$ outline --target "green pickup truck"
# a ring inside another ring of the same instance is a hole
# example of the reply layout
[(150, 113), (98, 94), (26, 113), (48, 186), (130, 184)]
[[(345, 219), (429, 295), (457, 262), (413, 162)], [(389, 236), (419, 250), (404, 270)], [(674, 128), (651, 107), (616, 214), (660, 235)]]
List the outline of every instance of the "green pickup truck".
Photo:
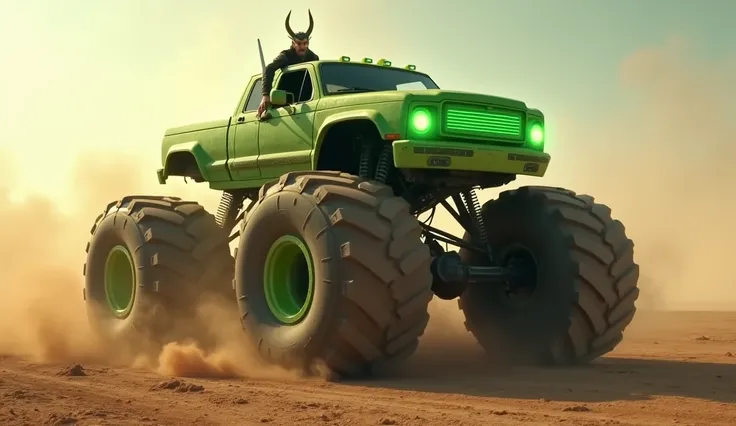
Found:
[[(340, 376), (358, 376), (397, 366), (415, 351), (429, 321), (428, 305), (432, 298), (457, 299), (468, 329), (492, 358), (500, 362), (562, 364), (584, 363), (608, 352), (619, 343), (636, 310), (639, 269), (623, 225), (591, 197), (558, 187), (531, 186), (510, 190), (481, 205), (475, 190), (506, 185), (520, 175), (543, 177), (551, 160), (545, 149), (545, 115), (520, 101), (489, 95), (444, 90), (414, 66), (396, 67), (388, 60), (339, 58), (293, 65), (276, 72), (268, 115), (258, 117), (263, 75), (253, 75), (230, 118), (168, 129), (162, 141), (162, 167), (157, 173), (161, 185), (173, 176), (188, 178), (223, 192), (218, 211), (209, 214), (200, 204), (169, 196), (128, 196), (107, 205), (94, 224), (85, 267), (85, 296), (90, 320), (100, 336), (113, 344), (148, 345), (153, 351), (170, 340), (199, 336), (205, 324), (196, 325), (196, 307), (204, 297), (220, 297), (239, 312), (245, 335), (267, 362), (305, 369), (319, 360)], [(465, 231), (458, 237), (431, 225), (431, 217), (441, 205)], [(417, 217), (428, 212), (425, 223)]]

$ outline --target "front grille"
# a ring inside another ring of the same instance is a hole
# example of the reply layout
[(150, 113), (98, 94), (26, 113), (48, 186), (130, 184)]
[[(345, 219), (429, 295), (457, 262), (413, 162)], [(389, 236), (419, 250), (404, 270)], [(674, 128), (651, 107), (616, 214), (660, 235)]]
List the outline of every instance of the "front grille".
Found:
[(451, 106), (446, 109), (445, 116), (445, 131), (449, 134), (460, 136), (464, 136), (488, 138), (497, 138), (515, 140), (523, 140), (523, 114), (510, 111), (489, 110), (484, 108), (463, 107), (457, 106)]

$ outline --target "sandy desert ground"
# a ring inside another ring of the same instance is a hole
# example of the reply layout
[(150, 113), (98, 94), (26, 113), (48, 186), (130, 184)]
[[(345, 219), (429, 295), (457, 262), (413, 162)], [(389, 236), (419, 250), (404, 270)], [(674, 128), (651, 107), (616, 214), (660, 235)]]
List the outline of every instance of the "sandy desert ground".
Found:
[[(399, 377), (357, 382), (337, 383), (319, 379), (254, 379), (246, 377), (217, 378), (172, 376), (144, 368), (112, 368), (105, 365), (31, 362), (19, 357), (0, 357), (0, 425), (138, 424), (179, 425), (238, 425), (259, 424), (282, 425), (472, 425), (541, 424), (604, 425), (693, 424), (736, 425), (736, 312), (669, 312), (641, 311), (617, 351), (587, 367), (555, 370), (530, 368), (496, 369), (483, 363), (482, 355), (469, 337), (450, 330), (430, 329), (409, 369)], [(195, 365), (203, 360), (179, 360), (178, 371), (204, 371)]]

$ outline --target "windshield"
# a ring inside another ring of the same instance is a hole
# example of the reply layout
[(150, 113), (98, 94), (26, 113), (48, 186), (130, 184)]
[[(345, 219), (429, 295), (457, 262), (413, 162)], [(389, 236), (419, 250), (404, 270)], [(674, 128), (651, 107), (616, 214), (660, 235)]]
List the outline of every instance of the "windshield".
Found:
[(327, 95), (347, 93), (382, 91), (415, 90), (437, 89), (439, 88), (428, 76), (410, 71), (395, 68), (344, 63), (322, 63), (320, 67), (323, 91)]

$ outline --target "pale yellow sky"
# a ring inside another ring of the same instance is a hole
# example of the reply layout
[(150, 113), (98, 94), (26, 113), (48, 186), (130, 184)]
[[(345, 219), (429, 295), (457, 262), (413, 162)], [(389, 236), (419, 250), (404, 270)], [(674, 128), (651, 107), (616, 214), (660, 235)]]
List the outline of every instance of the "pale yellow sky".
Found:
[[(592, 194), (612, 207), (630, 230), (642, 257), (642, 272), (658, 282), (677, 280), (678, 295), (661, 296), (668, 300), (723, 300), (722, 294), (704, 296), (693, 288), (705, 269), (711, 272), (730, 260), (731, 245), (722, 237), (736, 232), (725, 204), (736, 203), (728, 182), (736, 180), (730, 166), (716, 161), (736, 155), (733, 99), (736, 94), (736, 46), (736, 29), (727, 20), (736, 14), (736, 3), (723, 0), (704, 2), (670, 1), (664, 9), (661, 2), (577, 0), (510, 2), (472, 0), (428, 3), (416, 0), (357, 2), (314, 1), (248, 2), (241, 0), (173, 1), (0, 0), (0, 153), (4, 160), (0, 176), (19, 193), (36, 191), (64, 204), (78, 193), (71, 181), (81, 158), (105, 169), (120, 182), (136, 178), (146, 178), (139, 191), (177, 193), (202, 199), (210, 208), (218, 196), (203, 186), (159, 186), (155, 179), (161, 135), (168, 126), (229, 116), (248, 77), (260, 70), (255, 38), (261, 37), (267, 60), (289, 44), (282, 23), (291, 8), (294, 28), (307, 28), (307, 6), (316, 18), (312, 46), (321, 57), (386, 57), (398, 64), (412, 63), (431, 75), (442, 88), (488, 93), (517, 98), (546, 113), (548, 125), (548, 148), (553, 158), (547, 178), (515, 182), (565, 186)], [(114, 174), (112, 162), (133, 157), (137, 166)], [(736, 284), (723, 274), (708, 276), (713, 288)], [(441, 214), (435, 221), (454, 233), (459, 229)], [(703, 191), (696, 204), (687, 200), (695, 191)], [(482, 200), (494, 196), (497, 191), (485, 191)]]

